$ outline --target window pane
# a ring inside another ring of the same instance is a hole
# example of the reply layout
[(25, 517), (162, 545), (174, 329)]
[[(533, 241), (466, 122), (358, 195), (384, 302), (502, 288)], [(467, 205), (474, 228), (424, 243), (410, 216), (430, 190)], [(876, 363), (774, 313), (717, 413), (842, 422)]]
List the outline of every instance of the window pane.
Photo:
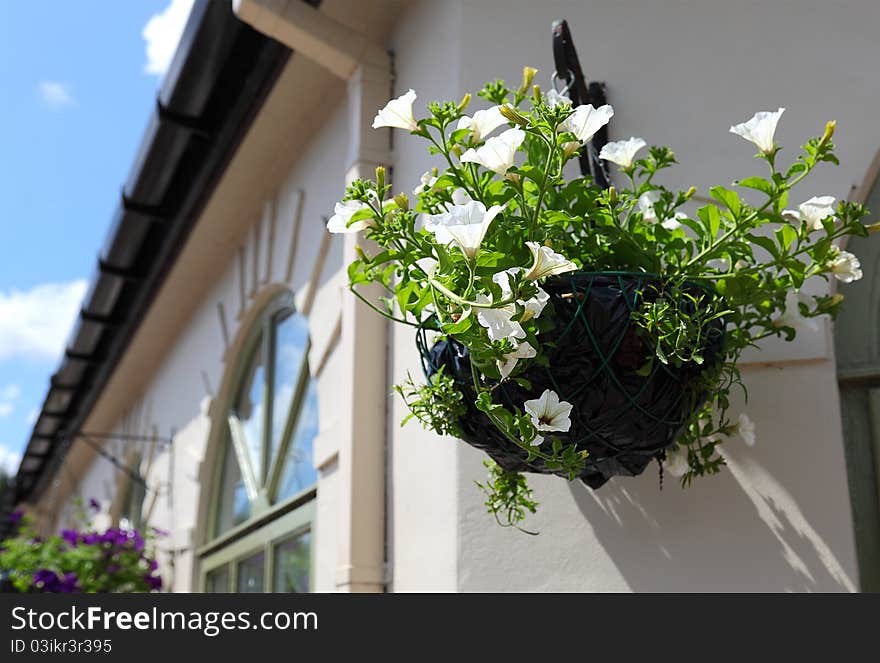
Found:
[(262, 551), (238, 563), (238, 593), (261, 593), (265, 591), (264, 584), (265, 555)]
[(288, 312), (276, 317), (275, 336), (274, 369), (272, 415), (272, 425), (269, 454), (271, 459), (279, 447), (294, 398), (298, 383), (308, 342), (308, 327), (306, 318), (301, 315)]
[(250, 458), (257, 480), (259, 484), (264, 475), (263, 446), (264, 411), (265, 383), (265, 371), (262, 348), (262, 340), (258, 339), (252, 356), (242, 379), (241, 389), (232, 412), (240, 421), (250, 454)]
[(119, 528), (127, 530), (141, 530), (144, 525), (142, 515), (143, 506), (145, 499), (146, 488), (140, 473), (142, 459), (141, 454), (136, 453), (131, 462), (130, 467), (140, 479), (140, 482), (133, 477), (127, 479), (124, 497), (119, 522)]
[(206, 577), (205, 590), (208, 593), (229, 593), (229, 569), (226, 564), (208, 573)]
[(224, 462), (219, 488), (217, 514), (217, 518), (215, 526), (215, 535), (221, 534), (246, 520), (250, 515), (250, 505), (234, 450), (227, 433), (225, 445)]
[(281, 593), (307, 593), (309, 589), (311, 550), (311, 537), (310, 532), (306, 532), (279, 544), (275, 547), (273, 592)]
[(310, 379), (303, 399), (295, 428), (287, 450), (278, 491), (277, 500), (282, 500), (295, 494), (315, 484), (317, 480), (317, 475), (313, 465), (313, 441), (318, 431), (318, 408), (316, 380)]

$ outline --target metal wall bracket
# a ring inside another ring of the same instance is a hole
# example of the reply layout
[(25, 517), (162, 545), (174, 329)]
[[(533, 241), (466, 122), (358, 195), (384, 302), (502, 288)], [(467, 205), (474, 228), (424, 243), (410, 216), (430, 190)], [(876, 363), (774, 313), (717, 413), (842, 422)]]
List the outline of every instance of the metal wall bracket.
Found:
[[(604, 82), (587, 82), (583, 73), (567, 21), (563, 19), (552, 22), (552, 28), (554, 65), (555, 69), (553, 76), (554, 82), (561, 81), (565, 82), (565, 89), (574, 107), (585, 104), (591, 104), (598, 107), (607, 103)], [(606, 188), (610, 185), (610, 177), (605, 165), (598, 157), (602, 147), (608, 142), (607, 126), (599, 130), (580, 153), (579, 160), (582, 175), (590, 174), (597, 187)]]

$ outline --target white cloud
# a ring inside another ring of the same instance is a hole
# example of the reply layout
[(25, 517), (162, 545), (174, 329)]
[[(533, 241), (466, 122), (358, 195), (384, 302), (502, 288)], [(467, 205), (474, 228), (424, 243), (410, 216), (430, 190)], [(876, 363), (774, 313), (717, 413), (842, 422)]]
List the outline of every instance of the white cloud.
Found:
[(75, 103), (74, 99), (70, 90), (70, 86), (66, 84), (54, 81), (41, 81), (38, 86), (38, 90), (41, 98), (47, 107), (55, 111), (60, 110)]
[(8, 292), (0, 291), (0, 361), (14, 357), (22, 357), (40, 359), (56, 359), (63, 350), (70, 329), (78, 312), (87, 287), (85, 279), (66, 283), (53, 283), (38, 285), (26, 291), (12, 290)]
[(21, 392), (20, 388), (17, 384), (11, 383), (0, 390), (0, 400), (6, 401), (10, 401), (15, 400), (20, 396)]
[(165, 10), (152, 16), (145, 26), (142, 32), (143, 38), (146, 42), (146, 52), (147, 60), (144, 71), (148, 74), (162, 76), (169, 67), (184, 29), (193, 4), (193, 0), (171, 0)]
[(11, 383), (0, 389), (0, 418), (5, 418), (12, 414), (15, 409), (15, 405), (14, 401), (17, 400), (21, 393), (20, 388), (17, 384)]
[(21, 455), (9, 448), (1, 444), (0, 445), (0, 471), (5, 471), (6, 474), (13, 475), (17, 472), (21, 459)]

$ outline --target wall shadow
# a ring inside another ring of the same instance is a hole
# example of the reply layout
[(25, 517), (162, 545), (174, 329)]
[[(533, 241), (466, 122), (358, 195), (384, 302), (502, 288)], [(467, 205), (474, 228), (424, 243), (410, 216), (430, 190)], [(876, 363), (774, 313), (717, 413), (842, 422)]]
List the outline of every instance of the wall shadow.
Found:
[(738, 454), (727, 453), (728, 467), (720, 475), (696, 480), (688, 490), (681, 489), (676, 478), (667, 476), (661, 491), (655, 465), (650, 466), (645, 475), (638, 478), (616, 478), (595, 492), (576, 481), (568, 485), (578, 508), (588, 521), (600, 542), (633, 592), (713, 591), (726, 592), (856, 592), (856, 580), (849, 575), (827, 541), (840, 539), (835, 536), (822, 536), (795, 498), (762, 465), (738, 450)]

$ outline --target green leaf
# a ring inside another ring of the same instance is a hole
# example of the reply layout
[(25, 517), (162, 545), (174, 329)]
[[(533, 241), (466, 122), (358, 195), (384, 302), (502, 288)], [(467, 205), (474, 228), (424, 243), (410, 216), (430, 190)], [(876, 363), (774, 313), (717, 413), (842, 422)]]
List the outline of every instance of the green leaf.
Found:
[(721, 203), (735, 215), (738, 215), (742, 208), (742, 204), (737, 193), (722, 186), (715, 186), (710, 189), (710, 195)]
[(354, 213), (351, 217), (346, 226), (350, 226), (358, 221), (369, 219), (375, 219), (376, 217), (374, 211), (370, 208), (364, 208)]
[(532, 391), (533, 389), (532, 383), (527, 379), (520, 377), (513, 379), (518, 385), (527, 391)]
[(735, 183), (739, 186), (760, 191), (768, 195), (773, 195), (774, 191), (774, 185), (769, 181), (760, 177), (749, 177)]
[(802, 162), (798, 161), (800, 162), (796, 162), (790, 166), (786, 174), (787, 178), (790, 178), (795, 175), (801, 173), (806, 170), (806, 165)]
[(792, 244), (796, 239), (798, 234), (796, 230), (790, 225), (786, 224), (778, 228), (775, 233), (778, 241), (783, 251), (787, 252), (790, 248)]
[(796, 289), (800, 288), (804, 281), (804, 277), (806, 266), (803, 262), (793, 258), (791, 258), (785, 261), (785, 267), (792, 279), (793, 284)]
[(409, 281), (404, 284), (399, 286), (396, 295), (397, 302), (401, 311), (405, 311), (409, 303), (411, 297), (417, 287), (416, 281)]
[(468, 330), (472, 325), (474, 316), (469, 313), (464, 315), (456, 322), (452, 324), (447, 324), (443, 325), (443, 332), (452, 335), (461, 334)]
[(707, 236), (714, 239), (716, 237), (721, 225), (721, 216), (718, 208), (714, 205), (706, 205), (698, 210), (698, 215), (704, 223)]
[(747, 239), (754, 244), (768, 251), (774, 259), (778, 259), (780, 254), (779, 252), (778, 245), (770, 238), (765, 236), (753, 234), (747, 234)]

